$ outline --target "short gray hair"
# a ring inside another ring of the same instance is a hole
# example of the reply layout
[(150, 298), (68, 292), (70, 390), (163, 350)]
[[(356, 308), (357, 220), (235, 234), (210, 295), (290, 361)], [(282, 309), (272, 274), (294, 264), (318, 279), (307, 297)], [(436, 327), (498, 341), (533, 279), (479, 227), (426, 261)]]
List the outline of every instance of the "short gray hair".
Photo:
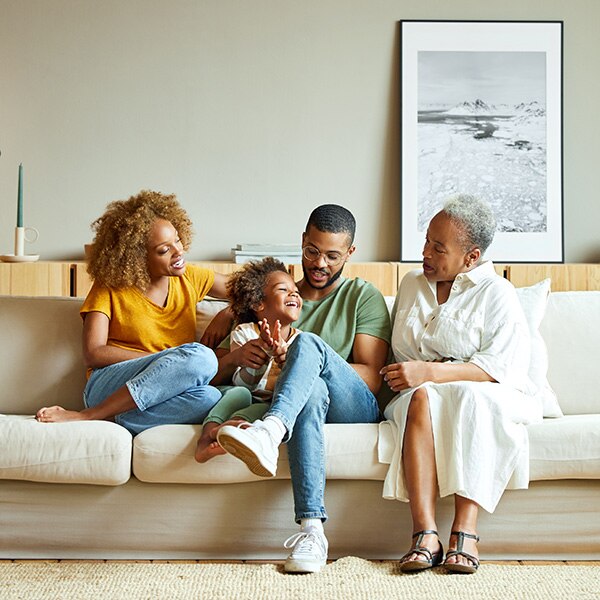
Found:
[(465, 250), (469, 250), (473, 247), (478, 247), (483, 255), (492, 242), (496, 228), (496, 220), (492, 211), (488, 204), (474, 196), (463, 194), (451, 198), (445, 203), (442, 210), (462, 229), (466, 238), (464, 241)]

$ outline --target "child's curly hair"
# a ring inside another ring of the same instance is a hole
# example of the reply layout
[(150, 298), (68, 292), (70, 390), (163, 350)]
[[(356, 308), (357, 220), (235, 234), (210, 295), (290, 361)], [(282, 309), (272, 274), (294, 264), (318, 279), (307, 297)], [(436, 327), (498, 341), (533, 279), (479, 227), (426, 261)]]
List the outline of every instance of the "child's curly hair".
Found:
[(149, 190), (144, 190), (126, 200), (111, 202), (102, 216), (92, 223), (91, 228), (96, 231), (87, 267), (87, 271), (94, 280), (104, 286), (114, 288), (137, 287), (145, 291), (150, 283), (147, 265), (147, 244), (150, 230), (157, 219), (163, 219), (168, 221), (177, 229), (184, 251), (189, 249), (193, 235), (192, 223), (185, 210), (181, 207), (173, 194), (169, 195)]
[(270, 273), (281, 271), (290, 274), (285, 265), (280, 261), (272, 257), (267, 257), (260, 261), (250, 261), (240, 270), (233, 273), (229, 278), (226, 285), (227, 296), (230, 302), (230, 307), (238, 323), (258, 322), (254, 309), (265, 299), (264, 289)]

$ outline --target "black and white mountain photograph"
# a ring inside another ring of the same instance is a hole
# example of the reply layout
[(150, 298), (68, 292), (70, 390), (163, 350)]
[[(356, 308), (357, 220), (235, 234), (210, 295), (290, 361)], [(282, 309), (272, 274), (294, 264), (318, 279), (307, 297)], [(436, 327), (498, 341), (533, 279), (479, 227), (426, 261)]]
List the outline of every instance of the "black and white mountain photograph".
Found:
[(449, 196), (458, 193), (472, 194), (489, 202), (495, 212), (498, 232), (546, 232), (547, 218), (546, 52), (521, 51), (418, 51), (417, 127), (418, 231), (425, 231), (430, 220)]

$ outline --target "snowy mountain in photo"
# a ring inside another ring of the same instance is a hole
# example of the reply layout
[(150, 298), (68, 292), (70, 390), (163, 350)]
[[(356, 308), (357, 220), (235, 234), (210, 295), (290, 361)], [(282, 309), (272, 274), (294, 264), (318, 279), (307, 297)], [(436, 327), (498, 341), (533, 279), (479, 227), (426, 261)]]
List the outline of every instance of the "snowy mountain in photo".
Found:
[(465, 101), (445, 111), (445, 114), (456, 116), (484, 116), (497, 114), (497, 110), (494, 105), (490, 105), (480, 99), (476, 99), (475, 101)]
[(546, 114), (545, 108), (537, 101), (526, 103), (521, 103), (515, 106), (516, 116), (515, 120), (520, 124), (534, 121), (545, 120)]
[[(439, 112), (447, 116), (460, 117), (466, 117), (470, 116), (479, 117), (514, 117), (528, 118), (537, 117), (545, 117), (545, 107), (537, 101), (524, 102), (511, 106), (507, 104), (490, 104), (480, 99), (476, 99), (472, 101), (464, 101), (449, 108), (438, 108)], [(424, 111), (430, 112), (434, 110), (432, 106), (423, 107)]]

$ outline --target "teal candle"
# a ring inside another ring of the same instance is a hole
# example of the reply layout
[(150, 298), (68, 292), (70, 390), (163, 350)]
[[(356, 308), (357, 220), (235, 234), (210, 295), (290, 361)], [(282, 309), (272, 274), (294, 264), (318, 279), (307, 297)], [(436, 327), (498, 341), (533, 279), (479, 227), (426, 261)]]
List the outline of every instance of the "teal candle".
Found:
[(20, 163), (18, 174), (18, 188), (17, 211), (17, 227), (23, 227), (23, 167)]

